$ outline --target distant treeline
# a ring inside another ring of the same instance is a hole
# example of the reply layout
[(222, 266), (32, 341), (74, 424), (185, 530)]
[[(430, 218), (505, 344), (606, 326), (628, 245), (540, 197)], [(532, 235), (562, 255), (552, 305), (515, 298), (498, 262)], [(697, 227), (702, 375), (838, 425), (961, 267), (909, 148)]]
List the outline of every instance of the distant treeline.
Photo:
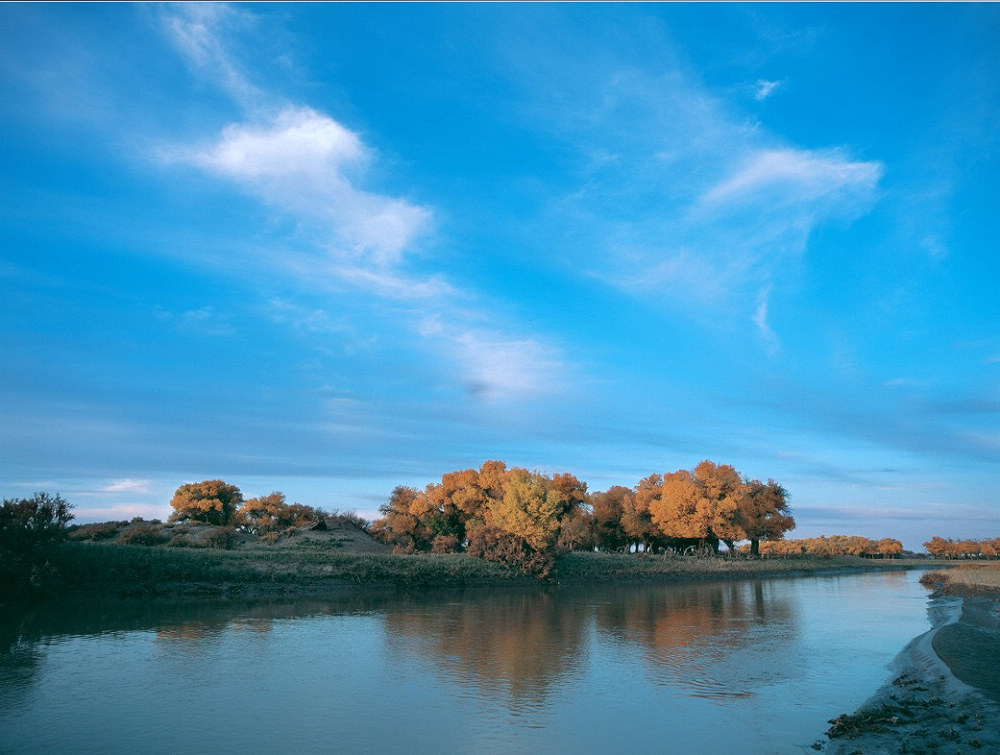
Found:
[(977, 540), (958, 540), (946, 539), (936, 536), (924, 543), (928, 553), (937, 558), (952, 559), (994, 559), (1000, 557), (1000, 538)]
[(759, 551), (764, 555), (784, 556), (801, 554), (825, 556), (842, 555), (850, 555), (874, 558), (893, 558), (902, 554), (904, 549), (900, 540), (888, 538), (874, 540), (859, 536), (834, 535), (811, 538), (763, 542)]

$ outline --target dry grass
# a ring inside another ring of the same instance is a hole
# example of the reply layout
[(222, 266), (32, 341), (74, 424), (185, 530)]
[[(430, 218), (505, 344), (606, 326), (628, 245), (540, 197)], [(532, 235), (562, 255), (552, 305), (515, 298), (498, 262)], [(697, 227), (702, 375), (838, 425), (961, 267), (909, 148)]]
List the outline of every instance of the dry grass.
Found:
[(925, 576), (925, 581), (932, 583), (939, 583), (944, 585), (945, 589), (981, 591), (1000, 591), (1000, 562), (975, 562), (962, 564), (944, 571), (932, 572)]
[[(104, 542), (66, 542), (53, 556), (54, 579), (50, 587), (53, 594), (94, 593), (132, 595), (179, 595), (210, 592), (222, 594), (314, 591), (354, 586), (447, 587), (530, 584), (537, 582), (499, 564), (461, 554), (422, 554), (402, 555), (354, 552), (334, 534), (325, 542), (287, 540), (276, 546), (242, 545), (232, 550), (133, 546)], [(903, 568), (913, 565), (903, 561), (877, 561), (855, 557), (803, 557), (759, 560), (716, 558), (690, 558), (625, 554), (573, 553), (557, 557), (554, 581), (566, 583), (633, 583), (699, 579), (723, 579)]]
[(595, 583), (648, 582), (677, 579), (745, 578), (832, 572), (896, 569), (927, 566), (926, 560), (913, 561), (904, 559), (875, 560), (851, 556), (822, 556), (808, 555), (760, 559), (715, 557), (711, 558), (698, 558), (674, 556), (611, 553), (579, 553), (562, 555), (556, 559), (556, 579), (561, 582), (590, 582)]
[(210, 591), (290, 591), (348, 586), (449, 587), (518, 582), (520, 576), (498, 565), (462, 555), (429, 555), (395, 556), (390, 554), (342, 553), (336, 542), (323, 547), (313, 544), (284, 547), (242, 548), (231, 550), (128, 546), (111, 543), (64, 543), (53, 556), (54, 577), (49, 589), (56, 594), (87, 592), (132, 595), (181, 594)]

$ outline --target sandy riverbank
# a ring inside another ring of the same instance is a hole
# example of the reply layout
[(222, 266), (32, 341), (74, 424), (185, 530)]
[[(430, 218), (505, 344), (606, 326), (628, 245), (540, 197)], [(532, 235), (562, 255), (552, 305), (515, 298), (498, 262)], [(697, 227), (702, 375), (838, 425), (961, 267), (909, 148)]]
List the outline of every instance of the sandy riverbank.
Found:
[(1000, 596), (939, 594), (932, 597), (929, 611), (933, 628), (912, 641), (893, 662), (891, 680), (853, 714), (838, 716), (828, 734), (830, 741), (824, 749), (827, 753), (876, 755), (884, 753), (945, 753), (1000, 752), (1000, 685), (995, 674), (1000, 657)]

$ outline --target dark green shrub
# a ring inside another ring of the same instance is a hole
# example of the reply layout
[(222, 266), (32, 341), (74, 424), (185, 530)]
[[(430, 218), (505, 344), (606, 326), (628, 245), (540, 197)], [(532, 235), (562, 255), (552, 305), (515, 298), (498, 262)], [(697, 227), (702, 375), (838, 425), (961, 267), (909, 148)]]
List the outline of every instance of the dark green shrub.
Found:
[(366, 532), (370, 523), (355, 512), (344, 512), (334, 509), (331, 513), (325, 516), (326, 519), (333, 520), (337, 525), (350, 524)]
[(110, 521), (104, 522), (76, 525), (68, 528), (68, 539), (75, 541), (95, 541), (112, 539), (117, 537), (123, 529), (130, 524), (126, 521)]
[(0, 508), (0, 593), (13, 594), (25, 594), (35, 591), (46, 578), (48, 560), (55, 547), (66, 538), (68, 522), (73, 518), (70, 505), (58, 495), (52, 496), (42, 491), (27, 499), (4, 499)]
[(127, 529), (123, 530), (116, 540), (117, 544), (128, 545), (134, 545), (150, 547), (165, 543), (170, 538), (164, 531), (162, 526), (148, 523), (130, 525)]
[(236, 533), (232, 528), (224, 527), (216, 527), (206, 533), (203, 539), (206, 546), (210, 548), (222, 550), (231, 550), (236, 544), (238, 540)]

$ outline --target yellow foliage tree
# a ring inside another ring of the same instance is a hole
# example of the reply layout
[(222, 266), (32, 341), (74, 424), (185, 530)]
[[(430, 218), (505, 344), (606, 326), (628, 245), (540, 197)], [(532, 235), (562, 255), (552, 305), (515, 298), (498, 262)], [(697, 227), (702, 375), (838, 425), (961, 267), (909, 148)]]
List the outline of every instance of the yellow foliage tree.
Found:
[(621, 526), (628, 540), (633, 544), (642, 544), (647, 551), (653, 544), (657, 535), (657, 526), (653, 523), (650, 508), (651, 502), (659, 496), (662, 484), (662, 475), (653, 474), (640, 481), (636, 487), (633, 495), (620, 497), (622, 507), (621, 520)]
[(507, 473), (505, 490), (502, 500), (491, 499), (489, 510), (492, 524), (509, 533), (521, 538), (537, 551), (547, 550), (554, 544), (559, 532), (560, 519), (565, 503), (563, 494), (553, 487), (550, 479), (540, 474), (522, 469), (512, 469)]
[(641, 483), (637, 496), (649, 496), (648, 505), (652, 521), (660, 532), (668, 538), (701, 538), (707, 536), (709, 523), (705, 515), (702, 491), (691, 473), (687, 471), (682, 470), (662, 476), (658, 489), (650, 486), (643, 488)]
[(177, 521), (189, 519), (219, 526), (233, 524), (238, 507), (243, 501), (243, 496), (238, 487), (226, 483), (221, 480), (210, 480), (180, 485), (169, 503), (174, 510), (170, 517), (170, 521)]
[(781, 540), (785, 532), (795, 527), (795, 521), (788, 511), (787, 500), (787, 491), (780, 485), (771, 479), (765, 484), (758, 480), (752, 480), (746, 484), (744, 493), (738, 503), (739, 522), (751, 544), (751, 555), (759, 555), (759, 544), (761, 540)]
[(236, 515), (236, 524), (248, 532), (258, 534), (277, 531), (291, 527), (296, 527), (317, 521), (323, 513), (312, 507), (298, 503), (288, 504), (284, 494), (280, 492), (273, 492), (269, 495), (248, 499), (242, 503)]
[(746, 487), (736, 469), (730, 465), (718, 465), (708, 460), (704, 460), (695, 467), (694, 476), (702, 491), (702, 497), (699, 503), (699, 519), (706, 534), (698, 537), (717, 537), (731, 545), (736, 541), (746, 538), (746, 534), (739, 521), (739, 504), (746, 491)]
[(642, 481), (637, 489), (637, 498), (648, 499), (648, 508), (653, 522), (660, 534), (666, 537), (717, 541), (721, 539), (730, 544), (747, 536), (739, 521), (739, 504), (746, 490), (738, 472), (730, 465), (722, 465), (706, 460), (699, 463), (693, 471), (681, 470), (663, 476), (657, 488), (654, 476)]

